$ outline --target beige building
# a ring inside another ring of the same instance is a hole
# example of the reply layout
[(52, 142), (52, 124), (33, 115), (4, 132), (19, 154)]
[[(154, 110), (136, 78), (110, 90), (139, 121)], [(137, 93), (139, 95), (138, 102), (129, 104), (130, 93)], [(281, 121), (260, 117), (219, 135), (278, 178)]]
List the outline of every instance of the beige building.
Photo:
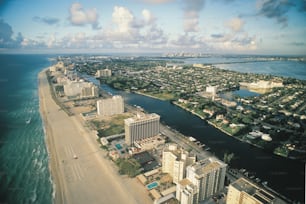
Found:
[(177, 183), (176, 190), (176, 199), (180, 201), (180, 204), (197, 204), (197, 189), (195, 185), (189, 180), (185, 178)]
[(261, 188), (255, 184), (249, 181), (244, 178), (241, 178), (230, 184), (228, 191), (226, 204), (273, 204), (285, 204), (286, 202), (276, 197), (262, 188)]
[(124, 111), (124, 101), (122, 97), (118, 95), (116, 95), (111, 98), (99, 100), (97, 102), (97, 114), (103, 116), (109, 116), (117, 114), (122, 114)]
[(158, 135), (159, 133), (160, 128), (159, 124), (160, 120), (160, 116), (154, 113), (150, 114), (138, 113), (136, 117), (126, 119), (124, 120), (125, 124), (125, 140), (126, 144), (131, 145), (136, 141), (142, 140), (146, 138)]
[(194, 155), (189, 154), (189, 152), (181, 148), (176, 144), (169, 144), (164, 148), (163, 152), (162, 161), (162, 170), (164, 173), (168, 173), (172, 176), (174, 184), (175, 182), (176, 184), (186, 176), (186, 167), (196, 162), (196, 156)]
[(64, 63), (61, 61), (58, 62), (58, 63), (50, 67), (49, 66), (49, 71), (52, 72), (54, 72), (64, 69)]
[(100, 70), (97, 70), (96, 75), (96, 77), (108, 77), (112, 76), (112, 71), (109, 69), (104, 69)]
[(67, 82), (64, 86), (64, 92), (67, 97), (72, 97), (87, 98), (91, 98), (98, 97), (99, 95), (99, 88), (92, 83), (91, 82), (77, 81), (73, 81), (67, 80)]
[(196, 187), (198, 192), (196, 202), (200, 202), (204, 200), (223, 189), (224, 188), (224, 184), (227, 164), (213, 157), (210, 157), (195, 163), (190, 166), (187, 167), (187, 174), (186, 178), (192, 182)]
[(206, 92), (209, 93), (214, 96), (215, 94), (216, 96), (217, 90), (217, 86), (209, 86), (207, 87), (206, 88)]
[(99, 96), (99, 88), (97, 86), (93, 85), (88, 87), (84, 87), (81, 89), (81, 93), (80, 98), (94, 98)]

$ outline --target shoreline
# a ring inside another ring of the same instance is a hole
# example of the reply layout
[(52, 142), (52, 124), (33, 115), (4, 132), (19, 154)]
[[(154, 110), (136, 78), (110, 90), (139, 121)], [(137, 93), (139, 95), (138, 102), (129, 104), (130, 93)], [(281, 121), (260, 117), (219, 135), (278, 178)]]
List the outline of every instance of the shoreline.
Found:
[(167, 99), (158, 98), (158, 97), (143, 93), (144, 92), (135, 91), (131, 91), (134, 93), (145, 96), (156, 99), (164, 101), (167, 101)]
[(48, 155), (48, 161), (49, 165), (48, 165), (51, 176), (52, 186), (53, 190), (52, 195), (52, 203), (64, 203), (64, 199), (63, 194), (58, 192), (63, 192), (60, 181), (59, 176), (55, 170), (57, 166), (58, 161), (57, 161), (55, 149), (51, 130), (49, 126), (48, 122), (46, 118), (46, 113), (45, 102), (42, 84), (42, 80), (43, 76), (41, 75), (46, 75), (46, 70), (47, 72), (48, 68), (44, 68), (38, 75), (38, 81), (39, 103), (39, 109), (42, 121), (44, 133), (45, 140), (45, 144), (47, 149)]
[[(76, 115), (68, 116), (56, 103), (51, 96), (49, 83), (47, 79), (46, 69), (41, 70), (38, 76), (39, 104), (39, 108), (43, 124), (46, 145), (48, 153), (49, 165), (53, 187), (53, 192), (52, 203), (72, 203), (76, 204), (91, 203), (128, 203), (143, 204), (152, 203), (147, 191), (135, 178), (129, 178), (119, 175), (116, 165), (106, 158), (106, 151), (102, 150), (98, 144), (91, 130), (84, 126), (84, 122), (80, 115)], [(114, 193), (118, 196), (113, 197)]]

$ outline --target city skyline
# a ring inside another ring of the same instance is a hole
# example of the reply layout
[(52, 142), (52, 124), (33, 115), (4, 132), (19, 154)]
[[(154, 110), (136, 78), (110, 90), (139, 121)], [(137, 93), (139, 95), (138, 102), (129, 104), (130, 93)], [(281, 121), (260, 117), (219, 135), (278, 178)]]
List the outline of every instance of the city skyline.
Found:
[(268, 0), (245, 1), (239, 0), (221, 0), (215, 1), (207, 0), (116, 0), (111, 2), (94, 0), (90, 1), (67, 1), (63, 2), (51, 1), (5, 1), (0, 2), (0, 53), (82, 53), (125, 52), (156, 52), (160, 53), (173, 52), (233, 53), (242, 54), (286, 54), (301, 55), (306, 53), (306, 40), (304, 36), (306, 32), (306, 1), (302, 0), (293, 1), (289, 0), (280, 0), (276, 1)]

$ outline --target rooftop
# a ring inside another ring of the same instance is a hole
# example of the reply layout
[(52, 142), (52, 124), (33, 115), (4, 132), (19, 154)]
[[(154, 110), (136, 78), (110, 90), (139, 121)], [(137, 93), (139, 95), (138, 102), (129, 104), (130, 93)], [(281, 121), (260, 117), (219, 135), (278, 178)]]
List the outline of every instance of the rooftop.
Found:
[(243, 178), (240, 178), (230, 185), (232, 186), (236, 189), (238, 190), (246, 193), (258, 200), (262, 203), (266, 204), (273, 203), (282, 203), (281, 200), (275, 198), (272, 194), (258, 186), (247, 180)]
[(186, 179), (183, 179), (180, 181), (179, 182), (180, 185), (185, 186), (193, 184), (192, 183), (189, 179), (185, 178)]
[(210, 157), (204, 160), (199, 161), (192, 165), (191, 166), (191, 167), (193, 170), (199, 176), (205, 175), (206, 174), (214, 170), (219, 168), (226, 167), (227, 165), (227, 164), (221, 161), (216, 158), (212, 157)]
[(150, 119), (158, 119), (161, 117), (158, 114), (154, 113), (151, 114), (137, 113), (137, 115), (131, 118), (125, 119), (125, 123), (129, 124), (140, 121), (144, 121)]

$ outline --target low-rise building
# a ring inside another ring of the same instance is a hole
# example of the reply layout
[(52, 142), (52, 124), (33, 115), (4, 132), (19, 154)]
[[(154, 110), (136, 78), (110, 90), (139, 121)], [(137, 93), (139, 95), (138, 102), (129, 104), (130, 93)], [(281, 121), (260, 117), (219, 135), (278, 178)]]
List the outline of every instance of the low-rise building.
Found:
[(134, 143), (135, 147), (136, 147), (142, 150), (153, 150), (151, 149), (156, 148), (161, 145), (165, 144), (165, 140), (162, 136), (158, 135), (151, 137), (138, 141), (135, 141)]

